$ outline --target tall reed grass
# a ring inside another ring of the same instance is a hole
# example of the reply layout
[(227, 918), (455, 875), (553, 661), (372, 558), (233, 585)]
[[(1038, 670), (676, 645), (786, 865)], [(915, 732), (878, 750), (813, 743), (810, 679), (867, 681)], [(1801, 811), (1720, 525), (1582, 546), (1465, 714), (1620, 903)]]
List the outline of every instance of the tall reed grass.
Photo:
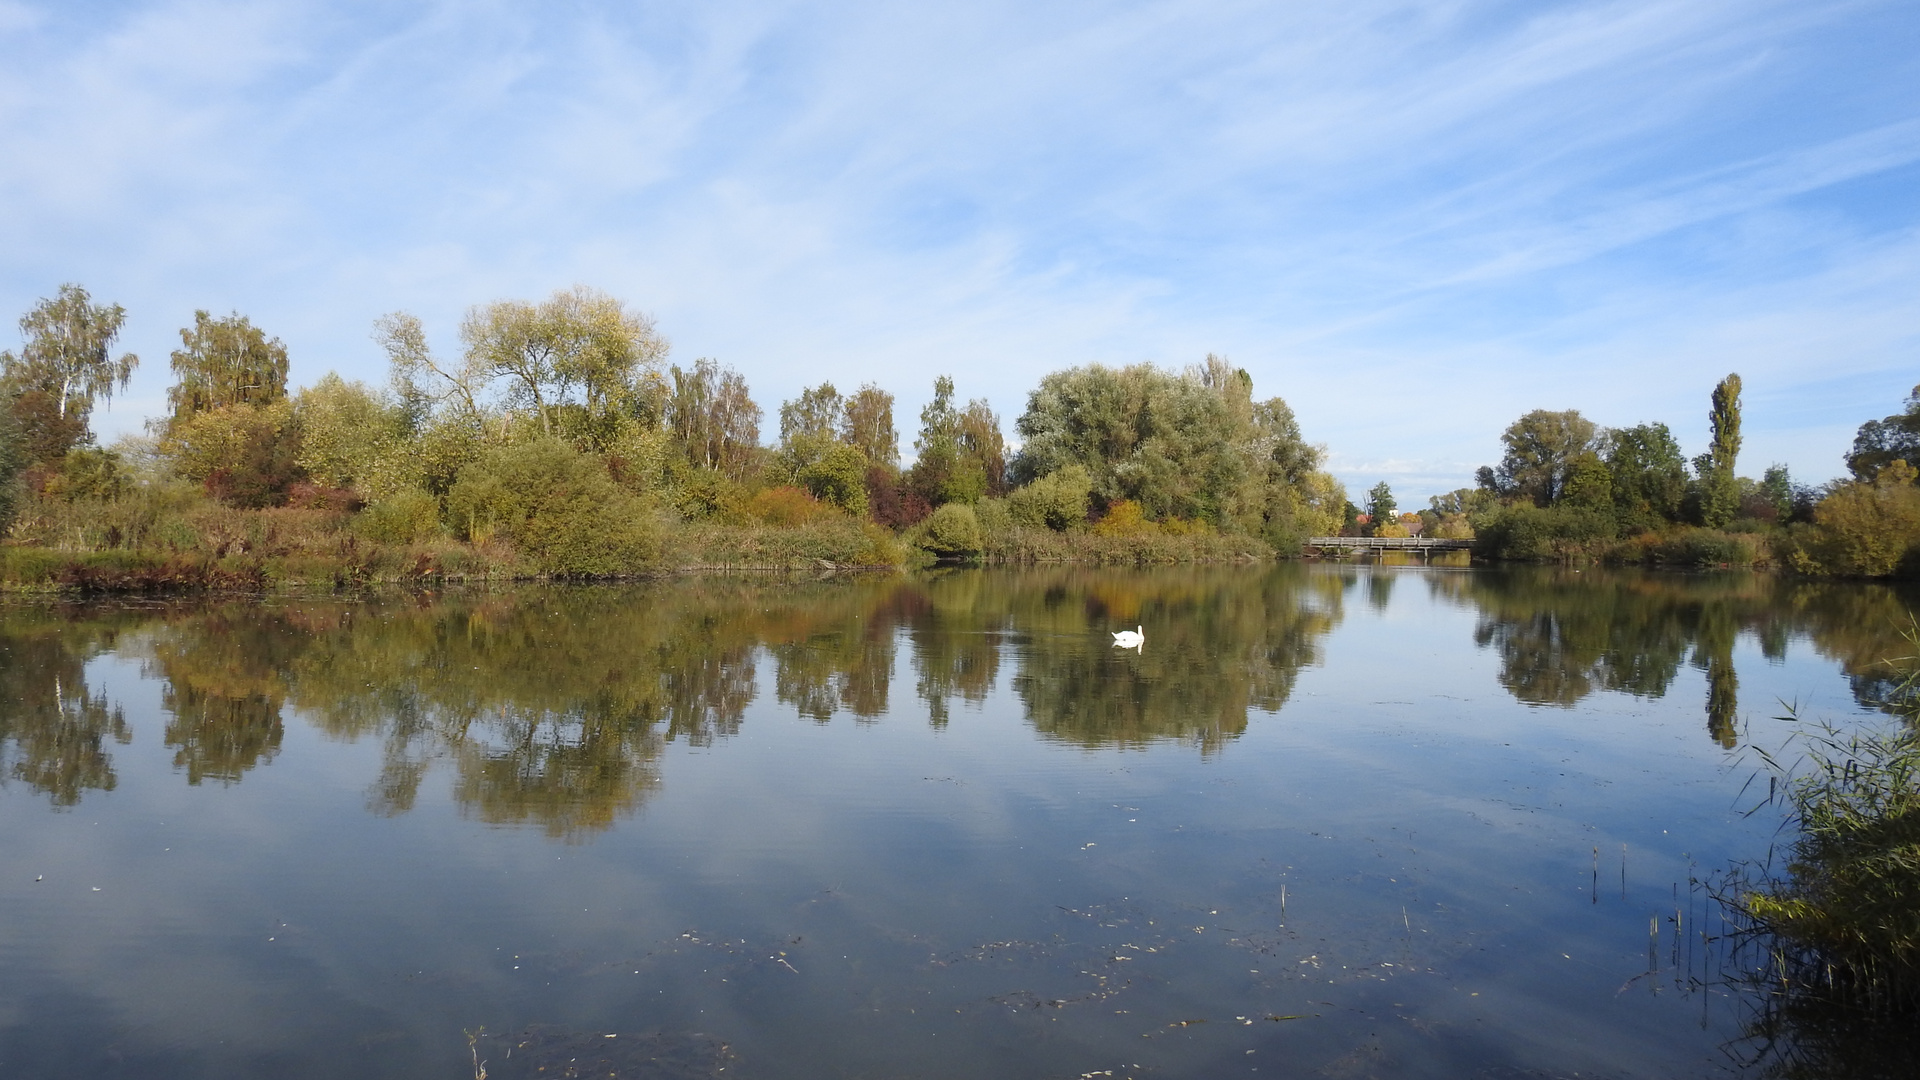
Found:
[(1850, 1077), (1911, 1076), (1920, 1065), (1920, 708), (1913, 695), (1920, 678), (1920, 627), (1904, 635), (1916, 654), (1890, 660), (1902, 674), (1885, 704), (1892, 718), (1863, 726), (1818, 725), (1801, 729), (1796, 740), (1804, 752), (1789, 764), (1782, 755), (1758, 750), (1770, 788), (1766, 803), (1783, 809), (1789, 835), (1783, 867), (1738, 868), (1720, 893), (1744, 950), (1758, 961), (1749, 970), (1763, 1002), (1750, 1030), (1762, 1043), (1773, 1075)]

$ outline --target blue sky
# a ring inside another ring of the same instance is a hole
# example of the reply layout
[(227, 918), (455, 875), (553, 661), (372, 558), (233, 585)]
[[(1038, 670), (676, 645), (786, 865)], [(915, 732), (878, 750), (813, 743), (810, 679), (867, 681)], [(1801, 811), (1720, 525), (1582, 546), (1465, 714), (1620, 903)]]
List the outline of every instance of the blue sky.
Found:
[(708, 355), (742, 370), (768, 415), (806, 384), (876, 382), (897, 394), (905, 433), (942, 372), (1013, 422), (1041, 373), (1083, 363), (1184, 365), (1219, 352), (1253, 373), (1260, 396), (1283, 396), (1355, 494), (1386, 478), (1405, 502), (1468, 483), (1474, 467), (1498, 458), (1500, 429), (1529, 408), (1576, 408), (1603, 425), (1666, 420), (1690, 454), (1704, 449), (1710, 387), (1731, 370), (1746, 383), (1744, 473), (1783, 461), (1806, 481), (1833, 477), (1859, 423), (1893, 412), (1920, 377), (1920, 7), (1907, 0), (1494, 3), (941, 2), (109, 3), (0, 1), (0, 311), (12, 319), (68, 280), (129, 309), (124, 344), (144, 359), (132, 388), (95, 422), (106, 438), (162, 411), (169, 351), (195, 308), (242, 312), (289, 345), (296, 385), (332, 370), (376, 383), (385, 372), (368, 327), (382, 312), (411, 310), (448, 354), (467, 306), (586, 282), (653, 314), (681, 364)]

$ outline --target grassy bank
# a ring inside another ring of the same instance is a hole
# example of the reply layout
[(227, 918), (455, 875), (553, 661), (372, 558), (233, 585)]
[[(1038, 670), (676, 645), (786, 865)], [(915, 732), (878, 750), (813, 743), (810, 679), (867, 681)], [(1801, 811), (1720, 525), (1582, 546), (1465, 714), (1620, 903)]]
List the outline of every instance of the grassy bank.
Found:
[(185, 496), (78, 502), (36, 501), (27, 506), (0, 550), (0, 590), (100, 593), (350, 587), (434, 582), (646, 577), (673, 573), (738, 571), (815, 572), (826, 569), (895, 569), (944, 561), (1007, 564), (1067, 563), (1113, 565), (1246, 562), (1274, 558), (1274, 548), (1255, 537), (1202, 530), (1134, 529), (1124, 535), (1020, 526), (988, 514), (984, 529), (969, 508), (955, 507), (942, 520), (961, 519), (969, 531), (958, 539), (933, 535), (924, 523), (899, 532), (846, 514), (819, 511), (793, 523), (680, 517), (667, 508), (643, 508), (613, 531), (590, 519), (546, 530), (495, 528), (478, 541), (456, 539), (430, 518), (416, 527), (398, 527), (387, 518), (323, 504), (246, 510)]
[(1541, 562), (1592, 562), (1613, 565), (1651, 566), (1690, 569), (1717, 567), (1771, 568), (1784, 565), (1776, 554), (1777, 537), (1766, 531), (1738, 532), (1689, 527), (1660, 532), (1648, 532), (1626, 537), (1587, 534), (1574, 530), (1559, 532), (1546, 529), (1502, 527), (1498, 524), (1484, 531), (1476, 545), (1477, 555), (1504, 561)]
[(1224, 533), (1105, 535), (1089, 530), (1065, 532), (1016, 526), (984, 535), (983, 561), (993, 564), (1016, 565), (1056, 564), (1135, 565), (1269, 561), (1275, 557), (1275, 548), (1256, 537)]

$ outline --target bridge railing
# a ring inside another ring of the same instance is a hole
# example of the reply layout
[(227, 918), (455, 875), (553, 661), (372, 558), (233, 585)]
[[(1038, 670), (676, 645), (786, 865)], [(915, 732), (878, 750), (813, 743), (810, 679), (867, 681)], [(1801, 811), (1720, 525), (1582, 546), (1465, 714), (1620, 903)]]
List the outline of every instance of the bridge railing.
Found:
[(1307, 538), (1304, 542), (1305, 547), (1315, 549), (1331, 548), (1352, 550), (1405, 551), (1467, 550), (1472, 548), (1473, 540), (1414, 537), (1399, 538), (1387, 537), (1366, 537), (1325, 536)]

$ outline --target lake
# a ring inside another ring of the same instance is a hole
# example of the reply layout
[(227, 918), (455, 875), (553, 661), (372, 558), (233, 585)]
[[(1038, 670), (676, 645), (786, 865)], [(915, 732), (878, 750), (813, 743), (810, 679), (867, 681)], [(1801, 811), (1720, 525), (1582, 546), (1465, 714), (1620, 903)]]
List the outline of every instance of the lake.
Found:
[[(1290, 564), (1241, 568), (972, 570), (882, 579), (741, 579), (232, 601), (0, 606), (0, 1074), (11, 1078), (406, 1077), (672, 1077), (1686, 1077), (1754, 1074), (1766, 1050), (1745, 1034), (1757, 1005), (1730, 970), (1706, 881), (1778, 840), (1779, 812), (1755, 807), (1753, 745), (1778, 749), (1794, 730), (1784, 711), (1849, 724), (1871, 719), (1916, 599), (1892, 588), (1757, 575)], [(1113, 648), (1111, 632), (1140, 626), (1140, 650)]]

